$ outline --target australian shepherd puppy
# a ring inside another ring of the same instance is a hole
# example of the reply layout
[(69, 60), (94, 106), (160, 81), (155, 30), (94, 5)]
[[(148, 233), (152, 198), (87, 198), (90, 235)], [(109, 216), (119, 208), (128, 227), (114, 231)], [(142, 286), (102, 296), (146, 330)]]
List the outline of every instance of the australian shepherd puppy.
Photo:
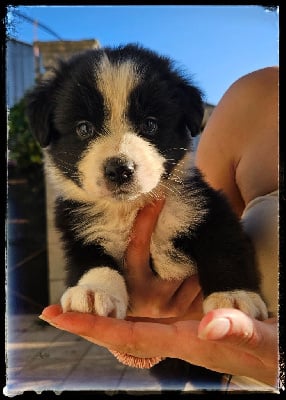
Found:
[(223, 194), (211, 188), (194, 165), (191, 142), (192, 137), (199, 133), (203, 114), (203, 106), (200, 91), (178, 70), (169, 59), (136, 45), (128, 45), (116, 48), (105, 48), (84, 52), (59, 65), (52, 77), (41, 82), (28, 96), (28, 112), (31, 128), (44, 150), (46, 172), (58, 192), (55, 210), (56, 224), (61, 233), (67, 261), (67, 289), (60, 300), (64, 311), (92, 312), (104, 316), (125, 317), (130, 304), (124, 275), (124, 257), (134, 221), (139, 209), (159, 198), (165, 198), (165, 203), (152, 236), (150, 251), (150, 266), (163, 279), (180, 280), (197, 273), (204, 295), (204, 312), (221, 307), (236, 307), (253, 317), (266, 318), (267, 310), (258, 293), (259, 284), (253, 249), (240, 224)]

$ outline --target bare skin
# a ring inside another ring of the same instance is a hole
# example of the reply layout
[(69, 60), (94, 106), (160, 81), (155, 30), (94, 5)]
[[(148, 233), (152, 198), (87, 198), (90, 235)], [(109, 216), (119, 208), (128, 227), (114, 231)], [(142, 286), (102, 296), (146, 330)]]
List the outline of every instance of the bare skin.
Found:
[(149, 266), (149, 262), (150, 256), (149, 252), (151, 236), (157, 220), (159, 213), (164, 205), (164, 201), (158, 201), (157, 203), (146, 207), (138, 214), (133, 230), (133, 236), (128, 248), (126, 256), (128, 291), (132, 300), (130, 309), (128, 312), (128, 317), (147, 318), (155, 318), (159, 323), (159, 319), (167, 323), (173, 322), (178, 320), (195, 319), (199, 320), (203, 317), (202, 304), (202, 294), (197, 275), (192, 276), (183, 281), (167, 281), (154, 276)]
[(278, 188), (278, 70), (276, 66), (250, 73), (234, 83), (225, 94), (211, 116), (201, 137), (196, 155), (196, 163), (212, 187), (223, 190), (229, 199), (234, 210), (240, 215), (248, 203), (253, 199), (271, 192)]
[[(197, 277), (193, 276), (182, 282), (166, 282), (154, 276), (149, 268), (149, 245), (151, 236), (163, 203), (159, 202), (152, 206), (148, 206), (140, 212), (135, 223), (133, 236), (126, 255), (127, 278), (132, 307), (125, 321), (112, 318), (71, 312), (63, 313), (59, 305), (52, 305), (43, 310), (41, 318), (60, 329), (68, 331), (86, 338), (92, 342), (123, 353), (127, 353), (137, 357), (170, 357), (179, 358), (194, 364), (220, 372), (251, 377), (274, 386), (277, 384), (277, 322), (273, 318), (262, 322), (249, 318), (239, 310), (227, 309), (213, 310), (203, 317), (202, 308), (202, 296)], [(203, 133), (197, 152), (197, 164), (213, 187), (224, 190), (237, 214), (240, 216), (246, 204), (257, 196), (265, 194), (277, 189), (278, 141), (277, 136), (277, 68), (266, 68), (242, 78), (231, 86), (213, 113)]]

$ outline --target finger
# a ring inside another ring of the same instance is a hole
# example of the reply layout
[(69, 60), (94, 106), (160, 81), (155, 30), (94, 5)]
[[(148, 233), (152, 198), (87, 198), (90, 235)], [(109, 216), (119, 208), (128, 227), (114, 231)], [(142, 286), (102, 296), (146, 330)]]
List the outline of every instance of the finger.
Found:
[(164, 205), (164, 200), (160, 200), (153, 203), (149, 204), (139, 211), (134, 224), (132, 232), (131, 240), (128, 246), (126, 254), (126, 260), (127, 268), (134, 274), (138, 272), (142, 273), (142, 267), (146, 266), (145, 270), (149, 269), (150, 249), (150, 243), (152, 234), (154, 230), (160, 213)]
[[(139, 228), (143, 232), (147, 234), (151, 234), (153, 231), (157, 221), (157, 219), (164, 205), (165, 201), (164, 199), (160, 199), (148, 204), (143, 208), (139, 211), (135, 221), (134, 227)], [(149, 217), (150, 218), (150, 222), (146, 224), (145, 223), (145, 219)], [(134, 235), (133, 239), (136, 239), (136, 235)]]
[(157, 222), (158, 217), (166, 201), (162, 199), (147, 205), (139, 211), (136, 218), (134, 223), (132, 236), (131, 238), (131, 242), (134, 247), (140, 247), (143, 245), (150, 244), (150, 238)]
[[(182, 282), (173, 295), (170, 302), (168, 306), (170, 308), (175, 307), (177, 311), (180, 310), (184, 313), (187, 312), (186, 316), (190, 319), (201, 319), (203, 315), (202, 303), (203, 299), (202, 291), (200, 286), (198, 276), (194, 275), (182, 281)], [(191, 314), (187, 313), (191, 305)]]
[[(237, 345), (239, 348), (255, 355), (260, 354), (264, 356), (273, 356), (274, 358), (277, 350), (277, 334), (276, 329), (273, 329), (274, 325), (270, 323), (267, 323), (252, 319), (241, 311), (236, 309), (218, 309), (210, 312), (203, 318), (199, 326), (198, 333), (199, 338), (201, 339), (213, 341), (219, 341), (225, 344)], [(266, 354), (267, 350), (269, 354)]]
[(55, 317), (63, 312), (61, 306), (57, 304), (53, 305), (51, 305), (47, 307), (43, 310), (41, 316), (40, 314), (39, 318), (44, 320), (48, 320)]
[(111, 318), (98, 316), (86, 313), (81, 313), (69, 312), (60, 314), (47, 320), (50, 324), (58, 328), (83, 337), (92, 342), (97, 344), (120, 352), (129, 354), (140, 357), (156, 357), (167, 356), (170, 349), (170, 343), (176, 343), (176, 331), (172, 325), (166, 325), (154, 323), (142, 322), (133, 322)]

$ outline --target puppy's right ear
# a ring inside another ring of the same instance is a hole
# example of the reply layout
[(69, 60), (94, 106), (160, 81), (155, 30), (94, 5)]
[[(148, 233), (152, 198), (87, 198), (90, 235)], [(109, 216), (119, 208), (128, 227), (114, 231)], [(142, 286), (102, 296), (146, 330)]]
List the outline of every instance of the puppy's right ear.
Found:
[(46, 81), (39, 84), (31, 91), (27, 93), (25, 97), (26, 107), (26, 112), (32, 132), (36, 138), (39, 142), (41, 147), (45, 147), (49, 145), (54, 131), (53, 124), (53, 120), (54, 108), (52, 95), (54, 88), (54, 81)]

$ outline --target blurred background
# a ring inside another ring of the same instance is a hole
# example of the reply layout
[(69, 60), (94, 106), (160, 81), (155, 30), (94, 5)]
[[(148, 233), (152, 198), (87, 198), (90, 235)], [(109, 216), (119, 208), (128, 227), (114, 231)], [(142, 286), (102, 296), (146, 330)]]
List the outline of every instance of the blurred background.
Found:
[(279, 15), (277, 6), (182, 6), (26, 6), (8, 7), (5, 14), (6, 36), (6, 95), (8, 130), (8, 196), (7, 247), (8, 309), (10, 313), (39, 313), (48, 303), (57, 301), (63, 290), (64, 284), (63, 258), (58, 245), (58, 237), (53, 225), (52, 214), (53, 193), (46, 186), (43, 172), (41, 150), (30, 133), (24, 110), (24, 94), (51, 69), (57, 57), (65, 58), (76, 52), (91, 48), (124, 44), (131, 42), (139, 43), (175, 60), (178, 66), (188, 73), (204, 93), (205, 111), (204, 124), (226, 89), (238, 78), (252, 71), (279, 63)]

